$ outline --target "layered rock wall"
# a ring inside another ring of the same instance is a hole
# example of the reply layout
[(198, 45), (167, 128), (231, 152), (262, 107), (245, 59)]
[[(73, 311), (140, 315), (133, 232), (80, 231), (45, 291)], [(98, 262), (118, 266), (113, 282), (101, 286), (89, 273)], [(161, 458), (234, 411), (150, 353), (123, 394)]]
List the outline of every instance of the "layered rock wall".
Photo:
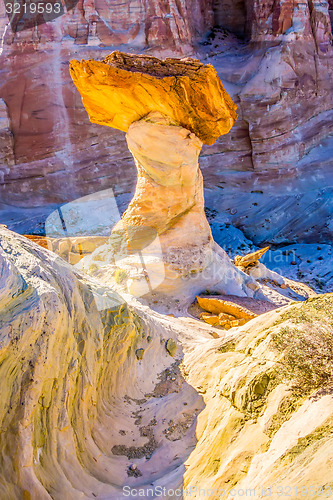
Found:
[[(235, 224), (246, 231), (247, 236), (259, 243), (266, 241), (280, 243), (295, 238), (301, 241), (327, 241), (332, 237), (328, 227), (332, 218), (333, 207), (331, 203), (332, 181), (329, 159), (331, 155), (333, 124), (332, 77), (332, 46), (330, 21), (327, 2), (247, 2), (247, 23), (252, 49), (249, 54), (246, 50), (235, 52), (233, 59), (223, 54), (214, 56), (221, 68), (221, 79), (231, 83), (231, 95), (238, 106), (240, 118), (229, 136), (221, 138), (211, 151), (205, 151), (202, 165), (206, 186), (220, 186), (209, 194), (208, 206), (227, 215), (225, 219)], [(232, 207), (232, 201), (237, 192), (238, 206)], [(210, 168), (214, 160), (219, 162), (220, 168)], [(231, 65), (238, 60), (238, 69)]]
[(0, 154), (1, 168), (0, 173), (2, 180), (3, 180), (6, 173), (8, 173), (10, 164), (12, 166), (14, 162), (13, 145), (13, 137), (12, 133), (10, 129), (10, 122), (8, 114), (8, 110), (5, 103), (1, 98), (0, 103)]
[[(89, 123), (78, 94), (70, 82), (68, 63), (71, 58), (102, 59), (113, 50), (115, 44), (122, 43), (125, 51), (153, 50), (154, 54), (191, 54), (194, 50), (189, 46), (216, 22), (239, 35), (245, 14), (245, 35), (252, 41), (248, 45), (236, 38), (225, 34), (222, 41), (216, 37), (210, 45), (197, 46), (198, 56), (214, 65), (238, 107), (239, 118), (232, 132), (208, 150), (204, 148), (201, 160), (209, 208), (225, 212), (228, 221), (247, 231), (247, 236), (260, 241), (280, 242), (295, 239), (301, 241), (329, 241), (333, 208), (331, 203), (330, 154), (332, 146), (332, 53), (330, 15), (332, 3), (312, 1), (246, 2), (245, 9), (239, 3), (214, 2), (215, 22), (212, 16), (213, 5), (202, 2), (175, 4), (149, 1), (146, 6), (133, 2), (107, 10), (104, 5), (81, 2), (73, 11), (51, 23), (15, 34), (8, 28), (3, 39), (0, 94), (8, 111), (9, 129), (6, 124), (4, 151), (10, 162), (15, 158), (15, 167), (3, 167), (0, 189), (3, 214), (14, 204), (18, 210), (15, 220), (19, 219), (27, 207), (36, 207), (36, 220), (41, 221), (52, 206), (111, 186), (116, 194), (133, 192), (135, 184), (135, 168), (128, 154), (123, 134)], [(239, 201), (236, 214), (229, 214), (235, 209), (230, 202), (236, 197)], [(4, 32), (5, 18), (2, 10), (2, 28)], [(10, 222), (10, 217), (4, 214), (3, 222)]]
[[(147, 49), (180, 55), (191, 51), (193, 41), (202, 36), (212, 23), (212, 11), (203, 0), (189, 2), (135, 1), (108, 4), (101, 2), (79, 2), (73, 10), (52, 22), (14, 34), (8, 26), (3, 3), (0, 7), (1, 66), (0, 75), (0, 96), (8, 110), (10, 129), (14, 139), (14, 152), (16, 167), (5, 174), (1, 180), (1, 202), (22, 206), (43, 206), (64, 201), (108, 187), (122, 184), (121, 190), (125, 190), (134, 170), (125, 154), (125, 140), (121, 133), (106, 131), (89, 124), (79, 96), (72, 85), (68, 69), (69, 60), (74, 57), (99, 57), (110, 53), (110, 47), (121, 45), (137, 52)], [(125, 169), (129, 173), (126, 180), (121, 173)]]
[(103, 1), (99, 2), (93, 0), (84, 2), (80, 1), (64, 21), (63, 27), (64, 33), (75, 39), (77, 44), (95, 43), (101, 43), (107, 46), (118, 46), (124, 44), (133, 45), (139, 48), (170, 48), (182, 50), (181, 43), (189, 47), (194, 39), (202, 34), (212, 24), (212, 9), (204, 0), (176, 1), (151, 0), (146, 3), (139, 0), (127, 0), (121, 3)]

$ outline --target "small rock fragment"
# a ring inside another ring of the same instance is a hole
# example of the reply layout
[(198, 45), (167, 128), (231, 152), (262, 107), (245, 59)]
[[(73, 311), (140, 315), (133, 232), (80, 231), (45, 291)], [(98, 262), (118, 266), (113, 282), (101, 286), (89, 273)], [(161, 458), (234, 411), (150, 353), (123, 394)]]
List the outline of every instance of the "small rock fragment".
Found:
[(235, 320), (229, 322), (230, 326), (233, 327), (237, 327), (238, 325), (238, 320), (235, 319)]
[(170, 355), (171, 356), (173, 357), (175, 354), (177, 349), (177, 345), (175, 341), (171, 338), (167, 340), (166, 345), (165, 344), (166, 349)]
[(235, 316), (228, 314), (224, 313), (220, 313), (219, 315), (219, 319), (220, 321), (227, 320), (231, 321), (236, 319)]
[(207, 323), (213, 326), (218, 325), (219, 325), (219, 316), (210, 314), (208, 313), (203, 313), (200, 315), (200, 319), (204, 320)]
[(245, 268), (245, 270), (248, 266), (252, 266), (256, 264), (262, 256), (263, 255), (268, 251), (270, 247), (268, 246), (264, 248), (243, 256), (239, 256), (239, 255), (235, 257), (234, 262), (235, 266)]
[(227, 319), (221, 319), (219, 324), (225, 328), (225, 329), (229, 329), (234, 327), (243, 326), (248, 321), (250, 321), (243, 318), (239, 319), (234, 318), (233, 320)]
[(138, 360), (142, 360), (143, 358), (144, 353), (144, 349), (142, 348), (138, 349), (137, 349), (135, 353)]
[(258, 284), (254, 283), (248, 283), (246, 286), (250, 289), (254, 291), (258, 290), (260, 288)]
[(132, 464), (128, 467), (127, 471), (127, 475), (130, 477), (137, 477), (135, 478), (142, 476), (142, 474), (140, 470), (138, 468), (136, 464)]

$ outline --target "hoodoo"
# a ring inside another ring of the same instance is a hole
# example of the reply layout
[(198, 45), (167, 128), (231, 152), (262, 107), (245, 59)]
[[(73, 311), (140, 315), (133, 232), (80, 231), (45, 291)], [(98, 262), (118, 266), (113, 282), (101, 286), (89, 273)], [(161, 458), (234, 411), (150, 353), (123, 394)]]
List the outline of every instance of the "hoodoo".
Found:
[(83, 263), (85, 269), (91, 269), (106, 281), (120, 268), (127, 273), (127, 288), (134, 295), (144, 295), (154, 288), (164, 293), (184, 293), (193, 295), (203, 288), (214, 287), (215, 291), (234, 293), (241, 295), (252, 295), (256, 287), (251, 278), (235, 268), (226, 254), (214, 241), (204, 210), (203, 182), (198, 160), (203, 143), (212, 145), (220, 135), (228, 133), (237, 119), (236, 106), (226, 92), (214, 68), (192, 59), (168, 59), (162, 60), (149, 56), (137, 56), (114, 52), (101, 62), (91, 61), (71, 61), (71, 76), (80, 93), (91, 121), (125, 131), (128, 146), (135, 160), (138, 176), (135, 194), (121, 220), (113, 229), (108, 248), (99, 249)]

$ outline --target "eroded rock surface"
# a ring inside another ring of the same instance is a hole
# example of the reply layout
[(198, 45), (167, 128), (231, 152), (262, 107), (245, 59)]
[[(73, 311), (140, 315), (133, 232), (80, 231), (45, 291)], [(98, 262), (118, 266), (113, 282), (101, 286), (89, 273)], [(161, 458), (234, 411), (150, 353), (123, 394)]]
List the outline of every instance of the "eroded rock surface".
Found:
[[(332, 419), (333, 413), (331, 349), (332, 327), (332, 293), (281, 310), (267, 313), (236, 330), (231, 330), (221, 339), (204, 341), (187, 336), (184, 340), (185, 367), (189, 380), (202, 394), (207, 408), (199, 415), (197, 429), (199, 442), (187, 462), (187, 470), (185, 476), (185, 487), (193, 487), (193, 498), (200, 498), (199, 490), (220, 489), (225, 498), (233, 498), (236, 491), (251, 491), (257, 498), (278, 497), (279, 487), (308, 488), (315, 484), (321, 485), (316, 492), (319, 497), (326, 486), (326, 494), (330, 495), (331, 479), (333, 473), (331, 457), (333, 446), (332, 431)], [(296, 499), (295, 488), (291, 494)], [(317, 330), (320, 322), (322, 329)]]
[[(1, 386), (0, 415), (1, 426), (0, 447), (0, 496), (4, 499), (25, 498), (62, 500), (84, 498), (105, 498), (120, 500), (123, 486), (181, 485), (185, 460), (195, 444), (195, 418), (203, 407), (201, 397), (185, 381), (179, 366), (182, 351), (173, 328), (155, 320), (159, 315), (138, 313), (134, 306), (129, 306), (115, 291), (81, 275), (61, 259), (30, 241), (0, 228), (0, 370)], [(175, 425), (179, 434), (169, 434)], [(169, 353), (164, 345), (168, 338)], [(134, 470), (141, 471), (136, 474), (127, 473)]]
[(80, 274), (58, 257), (28, 240), (0, 228), (0, 373), (1, 377), (0, 492), (2, 498), (35, 498), (49, 500), (105, 498), (119, 500), (124, 485), (146, 492), (159, 486), (170, 488), (192, 486), (191, 495), (199, 499), (199, 488), (221, 488), (227, 497), (232, 488), (256, 489), (258, 498), (263, 498), (262, 487), (309, 487), (319, 483), (327, 492), (332, 476), (332, 420), (333, 410), (332, 387), (332, 294), (317, 297), (300, 304), (262, 314), (240, 328), (233, 328), (221, 338), (212, 338), (208, 326), (188, 317), (177, 318), (160, 314), (138, 303), (126, 304), (114, 290)]

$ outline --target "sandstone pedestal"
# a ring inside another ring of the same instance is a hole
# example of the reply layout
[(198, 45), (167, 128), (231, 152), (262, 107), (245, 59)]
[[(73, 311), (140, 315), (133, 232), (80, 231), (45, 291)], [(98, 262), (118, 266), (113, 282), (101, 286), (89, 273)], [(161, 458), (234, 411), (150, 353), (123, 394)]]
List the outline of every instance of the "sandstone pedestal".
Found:
[(258, 288), (253, 279), (236, 269), (223, 250), (214, 243), (209, 225), (204, 212), (203, 179), (197, 162), (203, 143), (212, 144), (218, 136), (229, 131), (236, 118), (235, 106), (225, 91), (213, 67), (193, 60), (170, 60), (161, 61), (155, 58), (114, 53), (102, 62), (88, 61), (72, 61), (71, 68), (73, 79), (83, 97), (83, 101), (92, 121), (114, 127), (126, 131), (127, 144), (135, 160), (138, 176), (135, 194), (121, 220), (113, 229), (109, 243), (98, 249), (89, 257), (84, 258), (81, 264), (86, 271), (98, 275), (104, 282), (113, 279), (126, 285), (132, 295), (143, 295), (154, 290), (169, 294), (179, 293), (192, 295), (203, 289), (214, 289), (221, 292), (248, 295)]

